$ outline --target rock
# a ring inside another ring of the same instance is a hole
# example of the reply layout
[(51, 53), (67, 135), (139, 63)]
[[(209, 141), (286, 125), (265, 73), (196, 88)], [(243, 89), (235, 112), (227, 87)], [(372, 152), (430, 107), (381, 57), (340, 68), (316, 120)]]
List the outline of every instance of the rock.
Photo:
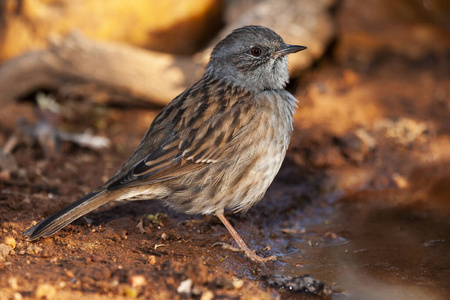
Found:
[(228, 10), (226, 23), (227, 25), (210, 45), (212, 46), (207, 50), (204, 60), (207, 60), (212, 47), (220, 40), (230, 33), (234, 29), (247, 25), (262, 25), (270, 28), (282, 36), (286, 43), (306, 46), (309, 48), (300, 55), (293, 55), (289, 57), (289, 68), (292, 76), (298, 76), (301, 71), (310, 66), (314, 61), (322, 56), (327, 48), (335, 33), (335, 27), (334, 20), (330, 13), (330, 8), (336, 2), (333, 0), (318, 0), (314, 1), (304, 0), (290, 1), (292, 0), (268, 0), (264, 1), (235, 1)]
[(9, 245), (1, 244), (0, 245), (0, 262), (4, 261), (7, 256), (9, 255), (12, 250)]
[[(131, 105), (142, 104), (148, 102), (159, 105), (165, 105), (176, 96), (199, 79), (209, 58), (212, 46), (233, 30), (244, 25), (255, 24), (270, 27), (282, 36), (287, 43), (304, 45), (309, 48), (300, 55), (289, 56), (291, 75), (296, 76), (316, 60), (322, 56), (334, 35), (334, 23), (328, 10), (335, 0), (324, 0), (310, 1), (269, 0), (251, 3), (248, 8), (244, 9), (245, 1), (236, 1), (229, 9), (240, 13), (230, 13), (228, 24), (206, 50), (193, 58), (182, 55), (177, 56), (154, 51), (148, 51), (122, 44), (105, 41), (98, 41), (93, 39), (111, 39), (107, 33), (104, 38), (98, 37), (95, 32), (85, 29), (80, 24), (80, 31), (62, 36), (53, 36), (49, 41), (50, 47), (39, 39), (50, 34), (56, 28), (49, 28), (47, 23), (40, 24), (34, 31), (35, 35), (28, 45), (14, 47), (14, 53), (4, 54), (0, 45), (0, 58), (16, 56), (28, 49), (45, 48), (45, 50), (28, 52), (2, 65), (0, 69), (0, 89), (2, 93), (1, 103), (7, 104), (43, 88), (53, 90), (56, 96), (66, 97), (87, 98), (91, 101), (104, 104), (110, 102)], [(198, 45), (199, 41), (188, 33), (184, 22), (172, 26), (176, 30), (165, 38), (172, 38), (181, 44), (173, 47), (187, 50), (193, 48), (183, 44), (191, 42)], [(114, 18), (114, 27), (118, 35), (114, 40), (127, 41), (119, 33), (127, 30), (127, 25)], [(219, 6), (222, 1), (203, 0), (196, 2), (195, 7), (214, 3)], [(113, 0), (102, 6), (106, 12), (118, 5), (117, 0)], [(87, 0), (75, 2), (68, 2), (62, 11), (69, 10)], [(144, 32), (158, 33), (156, 35), (166, 36), (163, 29), (153, 30), (146, 28)], [(139, 24), (134, 23), (130, 32), (140, 35)], [(139, 0), (132, 5), (144, 10), (147, 4), (141, 4), (143, 0)], [(129, 41), (134, 45), (155, 49), (148, 45)], [(170, 46), (170, 42), (159, 42), (154, 43), (163, 47)], [(27, 8), (15, 17), (22, 18), (27, 15)], [(215, 21), (200, 30), (212, 30)], [(95, 15), (96, 9), (82, 15)], [(33, 44), (33, 38), (38, 39), (38, 45)], [(7, 40), (1, 44), (6, 45), (11, 42)], [(91, 4), (81, 9), (89, 9)], [(17, 85), (18, 80), (24, 84)], [(181, 5), (177, 2), (177, 10)], [(194, 0), (188, 0), (184, 5)]]
[(128, 283), (133, 287), (138, 287), (145, 286), (147, 283), (146, 278), (142, 275), (134, 275), (130, 277), (129, 276)]
[(193, 282), (192, 280), (188, 278), (180, 283), (177, 289), (177, 293), (181, 294), (190, 295), (191, 293)]
[(308, 293), (316, 295), (331, 295), (332, 291), (330, 287), (326, 285), (322, 282), (316, 279), (309, 275), (305, 275), (297, 277), (294, 277), (282, 275), (271, 275), (266, 278), (268, 284), (272, 286), (280, 288), (280, 287), (292, 292), (301, 292)]
[(15, 249), (16, 245), (16, 242), (14, 238), (10, 236), (6, 236), (3, 240), (3, 244), (8, 245), (11, 249)]
[(244, 280), (240, 279), (234, 279), (232, 282), (233, 288), (237, 290), (242, 288), (244, 285)]
[(35, 292), (35, 297), (39, 299), (54, 299), (57, 291), (56, 288), (48, 284), (40, 284), (37, 288)]
[(203, 292), (200, 298), (200, 300), (210, 300), (214, 299), (214, 293), (212, 291), (208, 290), (204, 292)]
[(71, 279), (75, 277), (74, 273), (72, 272), (74, 271), (68, 270), (65, 272), (65, 276), (66, 276)]
[(18, 55), (26, 51), (46, 48), (49, 37), (57, 35), (64, 35), (75, 29), (92, 39), (116, 41), (160, 51), (185, 54), (195, 52), (204, 40), (212, 35), (221, 26), (224, 0), (187, 0), (182, 2), (174, 0), (163, 1), (153, 0), (135, 0), (132, 5), (120, 0), (111, 0), (106, 3), (86, 0), (74, 1), (60, 0), (58, 1), (7, 1), (10, 5), (4, 5), (0, 18), (5, 21), (0, 28), (0, 35), (2, 39), (0, 46), (0, 62)]
[(154, 255), (150, 255), (147, 260), (147, 264), (148, 263), (152, 265), (155, 265), (156, 263), (156, 256)]
[(21, 300), (23, 299), (22, 295), (18, 292), (15, 292), (13, 295), (13, 299), (16, 300)]
[(132, 298), (136, 298), (137, 297), (139, 293), (137, 289), (132, 287), (125, 287), (124, 294), (128, 297)]
[(30, 255), (34, 255), (39, 254), (42, 250), (42, 248), (36, 245), (32, 244), (33, 245), (28, 245), (26, 249), (26, 254)]
[(242, 288), (244, 284), (244, 280), (235, 278), (228, 278), (224, 277), (226, 278), (218, 278), (214, 280), (215, 285), (219, 288), (223, 288), (229, 290), (237, 290)]
[(19, 286), (18, 281), (16, 277), (11, 277), (8, 279), (8, 283), (11, 288), (12, 289), (14, 290), (18, 290), (19, 288)]

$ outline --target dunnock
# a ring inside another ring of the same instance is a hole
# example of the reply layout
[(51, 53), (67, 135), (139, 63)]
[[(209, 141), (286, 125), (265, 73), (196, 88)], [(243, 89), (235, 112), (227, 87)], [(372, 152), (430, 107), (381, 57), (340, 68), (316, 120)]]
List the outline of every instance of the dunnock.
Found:
[(306, 47), (285, 44), (282, 38), (272, 30), (261, 26), (247, 26), (235, 30), (216, 45), (201, 79), (169, 103), (157, 116), (135, 151), (120, 169), (106, 183), (27, 230), (24, 234), (32, 240), (51, 235), (75, 220), (109, 201), (157, 199), (167, 206), (189, 214), (215, 214), (223, 223), (236, 241), (240, 250), (253, 261), (262, 262), (277, 259), (273, 256), (263, 258), (252, 252), (224, 216), (224, 210), (246, 211), (262, 198), (280, 168), (289, 143), (297, 100), (284, 88), (289, 79), (287, 55), (306, 49)]

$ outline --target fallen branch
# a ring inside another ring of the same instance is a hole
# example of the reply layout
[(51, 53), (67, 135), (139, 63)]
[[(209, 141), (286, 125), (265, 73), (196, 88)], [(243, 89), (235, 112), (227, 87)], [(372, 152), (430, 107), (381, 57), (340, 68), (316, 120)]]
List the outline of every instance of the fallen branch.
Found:
[(144, 50), (139, 48), (111, 42), (99, 42), (90, 40), (76, 33), (60, 39), (53, 39), (48, 50), (30, 52), (8, 62), (0, 68), (0, 105), (12, 102), (38, 90), (48, 89), (63, 97), (78, 96), (102, 103), (119, 103), (126, 106), (144, 104), (165, 105), (182, 91), (200, 78), (212, 47), (215, 43), (236, 28), (244, 25), (255, 24), (270, 27), (278, 33), (289, 43), (308, 46), (308, 51), (292, 58), (290, 62), (291, 75), (298, 76), (300, 72), (311, 65), (313, 61), (322, 56), (334, 33), (334, 24), (328, 10), (336, 0), (319, 0), (315, 1), (303, 0), (296, 1), (284, 0), (266, 0), (249, 4), (247, 8), (240, 2), (236, 1), (234, 17), (228, 17), (228, 26), (221, 31), (211, 45), (193, 57), (177, 56)]
[(98, 42), (90, 40), (75, 32), (62, 39), (53, 40), (50, 49), (46, 50), (29, 52), (4, 64), (0, 69), (0, 105), (5, 105), (39, 89), (55, 90), (59, 94), (82, 95), (98, 102), (119, 102), (125, 105), (129, 102), (133, 104), (148, 104), (165, 105), (194, 81), (199, 78), (203, 70), (203, 65), (194, 63), (191, 59), (165, 54), (143, 50), (135, 47), (108, 42)]

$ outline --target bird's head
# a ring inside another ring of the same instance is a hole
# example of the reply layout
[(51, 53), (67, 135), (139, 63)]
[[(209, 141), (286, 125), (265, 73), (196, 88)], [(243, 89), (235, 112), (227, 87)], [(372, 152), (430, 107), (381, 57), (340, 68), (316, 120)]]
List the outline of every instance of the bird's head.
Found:
[(260, 26), (247, 26), (235, 30), (216, 45), (211, 54), (211, 57), (206, 69), (205, 75), (220, 79), (230, 84), (243, 87), (256, 92), (264, 90), (275, 90), (284, 88), (289, 79), (287, 59), (287, 54), (298, 52), (307, 48), (303, 46), (291, 45), (285, 44), (282, 38), (272, 30), (268, 28)]

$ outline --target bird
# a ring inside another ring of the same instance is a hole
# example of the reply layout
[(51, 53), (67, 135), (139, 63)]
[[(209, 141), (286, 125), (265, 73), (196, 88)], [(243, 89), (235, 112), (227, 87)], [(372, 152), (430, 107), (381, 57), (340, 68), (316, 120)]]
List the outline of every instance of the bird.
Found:
[(286, 44), (278, 34), (265, 26), (249, 25), (234, 30), (214, 46), (202, 78), (173, 99), (155, 118), (134, 152), (116, 173), (102, 185), (25, 231), (24, 235), (29, 241), (50, 236), (75, 220), (110, 201), (158, 200), (165, 206), (187, 214), (213, 214), (220, 219), (236, 242), (239, 248), (228, 245), (230, 249), (241, 252), (251, 260), (260, 263), (278, 259), (275, 255), (264, 257), (249, 248), (224, 215), (225, 211), (245, 212), (262, 198), (278, 172), (286, 154), (293, 128), (293, 118), (298, 100), (284, 88), (289, 80), (287, 55), (307, 49), (303, 46)]

